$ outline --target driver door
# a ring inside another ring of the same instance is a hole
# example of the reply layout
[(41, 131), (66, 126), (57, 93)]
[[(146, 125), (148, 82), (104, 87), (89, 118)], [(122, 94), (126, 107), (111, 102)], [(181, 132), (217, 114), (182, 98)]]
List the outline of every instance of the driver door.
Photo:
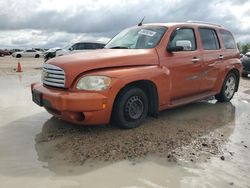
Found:
[(196, 95), (200, 92), (200, 88), (201, 80), (200, 74), (202, 70), (202, 55), (198, 49), (196, 40), (195, 29), (193, 28), (188, 28), (176, 28), (172, 33), (169, 40), (168, 47), (173, 47), (171, 48), (178, 47), (182, 44), (182, 50), (178, 51), (171, 51), (173, 52), (166, 51), (166, 58), (164, 63), (166, 67), (170, 72), (170, 79), (171, 83), (170, 90), (170, 101), (174, 103), (175, 100), (181, 99)]

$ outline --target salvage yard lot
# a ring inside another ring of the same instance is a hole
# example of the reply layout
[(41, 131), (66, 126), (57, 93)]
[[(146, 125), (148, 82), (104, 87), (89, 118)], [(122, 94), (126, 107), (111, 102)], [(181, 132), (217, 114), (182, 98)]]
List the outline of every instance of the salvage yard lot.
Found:
[[(40, 81), (43, 59), (25, 58), (17, 59), (10, 57), (0, 57), (0, 160), (0, 187), (14, 187), (21, 184), (25, 187), (58, 187), (65, 185), (72, 187), (79, 185), (83, 187), (185, 187), (205, 184), (217, 187), (226, 187), (234, 185), (236, 187), (248, 187), (250, 183), (250, 177), (249, 173), (250, 167), (249, 156), (250, 138), (250, 78), (241, 79), (239, 91), (230, 103), (217, 103), (215, 99), (205, 100), (162, 112), (157, 119), (149, 118), (140, 128), (129, 130), (122, 130), (110, 125), (86, 127), (74, 125), (67, 123), (52, 117), (44, 109), (37, 106), (31, 101), (30, 84), (36, 81)], [(22, 66), (23, 73), (16, 73), (15, 69), (19, 61)]]

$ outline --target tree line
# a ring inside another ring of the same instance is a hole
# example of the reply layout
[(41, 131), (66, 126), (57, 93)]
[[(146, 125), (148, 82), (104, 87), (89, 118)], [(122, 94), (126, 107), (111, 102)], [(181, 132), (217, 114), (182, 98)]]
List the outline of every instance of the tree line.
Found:
[(238, 48), (240, 51), (240, 53), (244, 54), (248, 52), (250, 52), (250, 43), (240, 44), (242, 43), (237, 43)]

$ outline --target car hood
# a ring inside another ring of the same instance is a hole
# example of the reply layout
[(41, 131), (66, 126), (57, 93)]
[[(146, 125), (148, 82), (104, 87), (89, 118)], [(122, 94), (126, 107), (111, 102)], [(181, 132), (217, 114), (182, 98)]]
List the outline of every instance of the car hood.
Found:
[(69, 87), (77, 76), (87, 71), (99, 69), (104, 68), (118, 67), (127, 66), (150, 65), (154, 65), (158, 64), (158, 56), (155, 49), (102, 49), (98, 50), (95, 50), (87, 52), (71, 54), (59, 57), (54, 58), (48, 61), (48, 63), (59, 67), (63, 69), (66, 75), (65, 87)]

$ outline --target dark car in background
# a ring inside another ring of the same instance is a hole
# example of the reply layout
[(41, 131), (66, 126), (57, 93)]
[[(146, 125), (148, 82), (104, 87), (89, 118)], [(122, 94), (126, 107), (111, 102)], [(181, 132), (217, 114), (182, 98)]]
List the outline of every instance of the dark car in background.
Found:
[(12, 55), (11, 54), (9, 50), (1, 50), (0, 48), (0, 57)]
[(243, 65), (243, 69), (242, 76), (244, 77), (248, 77), (248, 74), (250, 74), (250, 52), (247, 52), (241, 59), (241, 61)]

